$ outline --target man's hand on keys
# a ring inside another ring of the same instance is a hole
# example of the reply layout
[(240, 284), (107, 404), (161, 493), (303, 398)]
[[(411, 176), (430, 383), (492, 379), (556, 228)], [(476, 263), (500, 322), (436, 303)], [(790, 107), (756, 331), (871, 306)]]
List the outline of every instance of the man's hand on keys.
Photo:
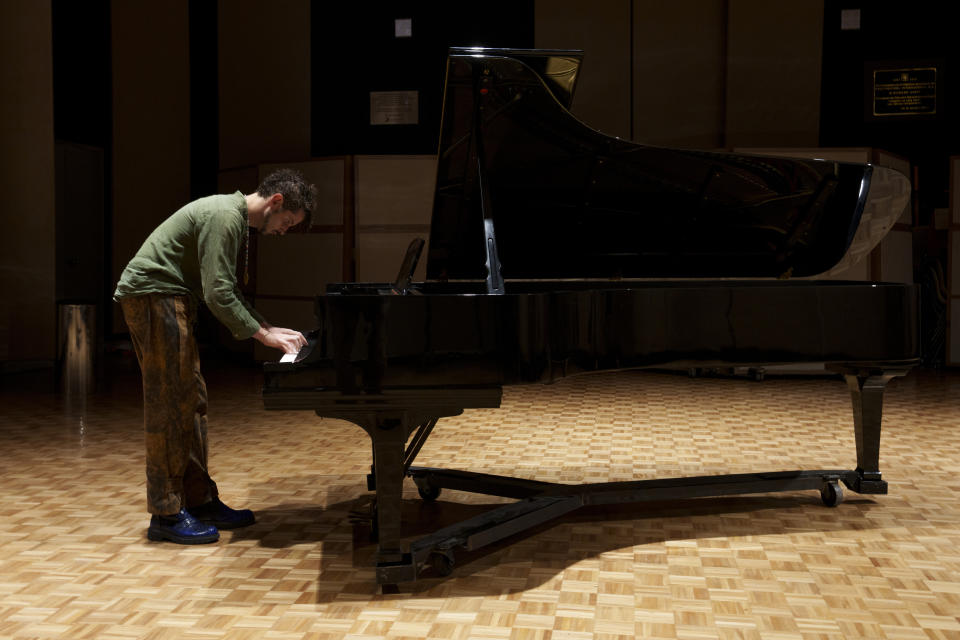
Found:
[(307, 342), (303, 334), (295, 330), (277, 327), (261, 327), (253, 337), (263, 344), (268, 347), (279, 349), (286, 353), (297, 353)]

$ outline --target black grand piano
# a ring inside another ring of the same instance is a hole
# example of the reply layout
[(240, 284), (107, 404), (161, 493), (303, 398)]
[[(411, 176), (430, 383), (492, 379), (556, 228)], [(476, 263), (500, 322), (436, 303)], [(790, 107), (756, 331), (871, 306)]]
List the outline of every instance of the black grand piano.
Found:
[[(887, 493), (878, 462), (884, 385), (919, 362), (918, 293), (913, 285), (823, 280), (814, 277), (868, 252), (906, 204), (910, 183), (897, 172), (877, 166), (649, 147), (600, 134), (568, 112), (582, 55), (575, 51), (451, 49), (448, 61), (426, 282), (410, 281), (423, 242), (411, 244), (395, 282), (335, 284), (316, 298), (317, 329), (293, 362), (266, 363), (263, 398), (266, 409), (301, 409), (356, 423), (372, 437), (373, 462), (367, 485), (375, 494), (373, 522), (378, 539), (376, 579), (384, 584), (413, 581), (428, 564), (447, 574), (458, 548), (475, 549), (586, 505), (812, 489), (831, 507), (842, 499), (842, 486), (862, 494)], [(558, 484), (412, 465), (439, 419), (473, 408), (497, 408), (504, 385), (550, 382), (586, 372), (662, 367), (764, 366), (781, 363), (822, 363), (845, 377), (852, 396), (857, 466), (850, 470), (760, 470), (756, 473), (581, 485)], [(404, 545), (401, 536), (401, 490), (408, 476), (427, 501), (446, 488), (517, 498), (512, 502)]]

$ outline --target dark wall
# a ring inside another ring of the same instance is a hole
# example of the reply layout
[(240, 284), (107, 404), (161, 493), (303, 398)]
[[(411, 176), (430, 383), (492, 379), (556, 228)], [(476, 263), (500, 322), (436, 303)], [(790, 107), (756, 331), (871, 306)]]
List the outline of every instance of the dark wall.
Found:
[[(314, 2), (312, 6), (312, 156), (352, 154), (436, 154), (447, 49), (452, 46), (475, 46), (529, 48), (534, 46), (534, 0), (493, 1), (480, 3), (427, 2), (339, 3)], [(370, 125), (370, 91), (418, 91), (419, 116), (417, 125)], [(412, 19), (412, 37), (396, 38), (394, 32), (394, 20)]]
[(219, 169), (219, 119), (217, 8), (217, 0), (190, 0), (189, 9), (190, 110), (191, 166), (190, 178), (191, 198), (195, 199), (217, 192), (217, 176)]
[[(948, 156), (960, 153), (960, 84), (956, 75), (960, 64), (960, 49), (956, 48), (955, 24), (948, 16), (948, 4), (923, 0), (908, 3), (877, 0), (854, 2), (847, 0), (825, 0), (822, 89), (821, 146), (868, 146), (882, 148), (909, 158), (917, 169), (920, 224), (928, 224), (933, 208), (946, 207), (948, 202)], [(873, 70), (935, 67), (937, 71), (937, 101), (936, 114), (873, 116)], [(860, 29), (841, 29), (841, 12), (845, 9), (860, 9)]]
[(110, 32), (111, 28), (109, 0), (92, 0), (80, 3), (63, 0), (53, 0), (51, 6), (54, 103), (54, 134), (57, 142), (55, 168), (56, 285), (55, 294), (58, 302), (79, 302), (103, 306), (108, 303), (107, 291), (112, 291), (106, 266), (109, 262), (109, 243), (105, 243), (110, 223), (107, 181), (110, 173), (110, 150), (112, 142), (112, 90)]
[(81, 2), (66, 0), (53, 0), (51, 5), (52, 13), (55, 136), (59, 140), (105, 148), (109, 147), (111, 137), (110, 6), (109, 0), (92, 0)]

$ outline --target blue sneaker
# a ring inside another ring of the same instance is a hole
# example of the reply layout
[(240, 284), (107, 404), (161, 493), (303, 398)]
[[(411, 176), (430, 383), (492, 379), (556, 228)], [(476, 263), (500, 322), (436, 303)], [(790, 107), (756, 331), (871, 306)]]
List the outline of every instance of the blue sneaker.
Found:
[(185, 510), (181, 509), (178, 514), (166, 516), (153, 515), (147, 533), (148, 540), (159, 541), (169, 541), (179, 544), (200, 544), (216, 542), (219, 538), (219, 533), (216, 527), (201, 522)]
[(256, 521), (253, 513), (250, 509), (235, 510), (227, 506), (219, 498), (215, 498), (209, 502), (199, 506), (190, 508), (190, 512), (199, 520), (206, 524), (212, 525), (220, 529), (233, 529), (248, 526)]

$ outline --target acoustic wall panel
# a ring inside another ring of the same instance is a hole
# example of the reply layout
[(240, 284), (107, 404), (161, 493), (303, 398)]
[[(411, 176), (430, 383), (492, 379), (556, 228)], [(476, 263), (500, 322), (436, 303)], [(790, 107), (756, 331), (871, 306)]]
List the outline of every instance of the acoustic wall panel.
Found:
[(340, 233), (293, 233), (283, 236), (261, 236), (257, 238), (257, 301), (263, 296), (298, 296), (311, 297), (323, 291), (328, 283), (341, 280), (342, 247), (343, 239)]
[[(428, 242), (436, 176), (436, 157), (431, 155), (410, 155), (406, 156), (356, 156), (355, 164), (356, 228), (354, 256), (357, 282), (391, 282), (395, 280), (409, 244), (417, 236)], [(419, 280), (424, 279), (427, 250), (425, 248), (413, 278)]]
[(880, 276), (884, 282), (913, 283), (912, 245), (913, 235), (911, 231), (894, 228), (890, 230), (881, 242), (880, 249)]
[(247, 194), (254, 192), (259, 184), (259, 172), (257, 167), (243, 167), (241, 168), (223, 170), (218, 173), (218, 193), (232, 193), (238, 191)]
[[(683, 2), (651, 2), (631, 0), (632, 31), (629, 58), (631, 78), (631, 138), (641, 144), (698, 149), (724, 148), (725, 85), (728, 62), (725, 53), (727, 44), (729, 0), (698, 0), (695, 5)], [(607, 60), (597, 60), (588, 49), (584, 63), (584, 80), (596, 73), (603, 88), (597, 97), (602, 101), (611, 101), (614, 105), (602, 105), (605, 110), (626, 104), (615, 89), (618, 78), (612, 74), (624, 73), (621, 66), (606, 70)], [(603, 51), (617, 43), (619, 34), (606, 24), (601, 30), (592, 17), (597, 5), (614, 5), (626, 10), (625, 3), (579, 3), (585, 19), (569, 24), (571, 31), (587, 31), (604, 44)], [(628, 137), (618, 132), (597, 127), (607, 134)]]
[(55, 178), (53, 68), (51, 30), (51, 2), (0, 2), (0, 24), (4, 24), (4, 35), (0, 40), (0, 79), (3, 89), (0, 99), (0, 187), (5, 195), (3, 231), (0, 235), (0, 344), (0, 373), (6, 370), (9, 361), (54, 361), (56, 339), (54, 182)]
[(960, 366), (960, 337), (959, 332), (955, 326), (960, 318), (960, 297), (955, 297), (951, 299), (950, 314), (951, 321), (950, 342), (948, 346), (948, 360), (947, 364), (953, 366)]
[(948, 243), (947, 288), (949, 295), (948, 300), (947, 365), (960, 366), (960, 156), (952, 156), (950, 160), (950, 176), (949, 191), (950, 216), (951, 224), (948, 230)]
[[(310, 73), (311, 47), (311, 0), (218, 0), (217, 5), (218, 30), (217, 35), (218, 53), (220, 168), (232, 168), (255, 165), (264, 161), (292, 159), (302, 161), (310, 158), (311, 77)], [(154, 14), (162, 14), (153, 3), (120, 2), (115, 4), (142, 5)]]
[[(634, 28), (631, 24), (631, 1), (585, 3), (580, 0), (535, 0), (535, 47), (541, 49), (579, 49), (584, 51), (584, 60), (573, 101), (571, 112), (589, 126), (608, 135), (629, 139), (631, 135), (631, 38)], [(647, 85), (657, 86), (660, 78), (647, 76)], [(667, 8), (674, 3), (657, 3), (661, 7)], [(652, 12), (655, 7), (645, 7), (645, 11)], [(654, 121), (652, 129), (663, 123)], [(657, 96), (669, 93), (661, 90)], [(661, 18), (656, 14), (651, 21)], [(641, 47), (644, 40), (638, 38)]]
[[(872, 158), (867, 160), (867, 162), (872, 162), (879, 166), (891, 168), (899, 172), (910, 179), (912, 179), (911, 172), (910, 161), (906, 158), (879, 149), (874, 151)], [(897, 221), (898, 224), (907, 225), (912, 225), (912, 207), (906, 206)]]
[[(823, 35), (823, 0), (809, 0), (802, 2), (770, 2), (766, 0), (729, 0), (726, 4), (725, 146), (815, 146), (819, 140), (820, 99)], [(707, 3), (685, 4), (691, 13), (699, 12), (693, 6)]]
[[(366, 233), (358, 235), (356, 251), (357, 263), (357, 280), (361, 282), (394, 282), (410, 242), (417, 237), (428, 240), (427, 234), (415, 233)], [(421, 258), (414, 273), (414, 280), (421, 281), (426, 277), (426, 259), (429, 249), (429, 243), (422, 250)]]
[(960, 228), (952, 228), (950, 232), (949, 279), (949, 289), (952, 296), (960, 296)]
[(356, 156), (355, 162), (356, 190), (356, 223), (361, 233), (365, 227), (387, 225), (429, 225), (436, 181), (436, 155), (405, 155), (401, 156)]
[(960, 156), (953, 156), (950, 160), (950, 204), (952, 225), (960, 225)]

